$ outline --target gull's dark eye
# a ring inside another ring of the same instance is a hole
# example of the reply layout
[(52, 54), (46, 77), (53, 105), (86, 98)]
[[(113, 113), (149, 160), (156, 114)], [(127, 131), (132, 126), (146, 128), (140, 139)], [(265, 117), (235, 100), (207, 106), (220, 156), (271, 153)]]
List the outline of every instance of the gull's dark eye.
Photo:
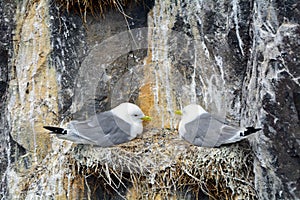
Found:
[(139, 116), (137, 115), (139, 114), (134, 114), (135, 117)]

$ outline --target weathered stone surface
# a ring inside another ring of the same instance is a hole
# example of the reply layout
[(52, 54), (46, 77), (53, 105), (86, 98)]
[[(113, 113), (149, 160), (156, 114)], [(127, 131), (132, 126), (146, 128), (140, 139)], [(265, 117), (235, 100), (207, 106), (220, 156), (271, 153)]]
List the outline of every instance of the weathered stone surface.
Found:
[[(300, 3), (290, 4), (285, 1), (284, 6), (288, 10), (292, 9), (294, 11), (283, 14), (277, 4), (267, 4), (260, 2), (255, 2), (253, 9), (258, 13), (254, 15), (252, 28), (253, 38), (252, 53), (248, 63), (248, 68), (244, 84), (243, 93), (245, 101), (246, 100), (243, 112), (253, 116), (255, 112), (251, 105), (254, 105), (258, 112), (255, 116), (264, 127), (264, 136), (257, 137), (253, 143), (253, 148), (256, 153), (258, 160), (254, 166), (254, 170), (256, 175), (256, 187), (259, 192), (259, 196), (264, 199), (295, 199), (299, 198), (299, 180), (300, 175), (299, 164), (299, 141), (296, 140), (299, 136), (299, 117), (297, 105), (294, 94), (299, 93), (299, 69), (298, 53), (299, 29), (299, 22), (293, 16), (297, 15)], [(243, 123), (250, 123), (249, 119)], [(285, 18), (291, 20), (281, 20)]]
[(10, 139), (9, 134), (10, 129), (6, 120), (6, 100), (8, 95), (7, 91), (9, 84), (9, 72), (11, 68), (9, 57), (11, 57), (12, 53), (12, 42), (14, 26), (14, 20), (13, 20), (15, 9), (15, 3), (12, 1), (1, 1), (0, 4), (0, 66), (0, 181), (0, 199), (4, 198), (7, 194), (6, 171), (11, 162), (15, 161), (14, 147), (14, 143), (8, 143), (12, 140)]
[(8, 109), (7, 116), (8, 121), (11, 128), (10, 134), (17, 143), (22, 146), (28, 151), (33, 153), (33, 162), (36, 162), (45, 156), (49, 148), (49, 143), (45, 142), (49, 140), (49, 135), (43, 131), (42, 126), (46, 121), (53, 121), (55, 117), (52, 112), (56, 112), (57, 106), (54, 102), (56, 101), (57, 85), (55, 69), (49, 65), (49, 56), (51, 51), (49, 26), (48, 1), (43, 1), (37, 2), (31, 5), (29, 2), (24, 1), (17, 10), (16, 15), (16, 26), (14, 38), (14, 50), (13, 54), (12, 65), (15, 66), (10, 73), (8, 102), (7, 109)]
[[(155, 120), (146, 127), (165, 128), (175, 128), (178, 120), (173, 111), (190, 103), (199, 103), (211, 112), (227, 119), (230, 123), (243, 126), (253, 125), (262, 127), (263, 131), (250, 138), (251, 150), (254, 157), (247, 165), (254, 173), (254, 180), (246, 180), (247, 184), (255, 186), (257, 198), (264, 199), (300, 199), (300, 182), (299, 160), (300, 72), (299, 64), (300, 18), (300, 4), (297, 0), (275, 1), (268, 2), (261, 0), (250, 1), (242, 0), (203, 1), (185, 0), (173, 2), (157, 0), (150, 14), (148, 8), (152, 8), (154, 2), (148, 1), (143, 4), (133, 4), (125, 9), (125, 13), (133, 18), (125, 18), (120, 12), (111, 10), (105, 14), (105, 19), (87, 15), (85, 25), (79, 16), (61, 9), (45, 0), (30, 2), (25, 0), (19, 3), (16, 14), (16, 28), (9, 21), (13, 20), (12, 9), (2, 10), (13, 4), (8, 1), (0, 1), (0, 13), (6, 17), (1, 21), (0, 39), (1, 63), (0, 76), (1, 158), (1, 185), (5, 194), (6, 183), (11, 187), (10, 195), (16, 194), (21, 198), (68, 198), (81, 198), (92, 194), (91, 189), (96, 191), (94, 195), (102, 195), (104, 189), (95, 187), (92, 183), (107, 184), (104, 180), (91, 175), (88, 179), (79, 173), (85, 171), (85, 176), (98, 165), (94, 159), (85, 159), (97, 155), (88, 147), (71, 147), (69, 143), (50, 138), (41, 127), (46, 123), (57, 125), (70, 119), (82, 119), (96, 112), (106, 110), (123, 101), (128, 101), (140, 104), (145, 113), (152, 115)], [(175, 149), (164, 146), (165, 137), (170, 136), (161, 130), (160, 140), (152, 141), (153, 137), (143, 138), (147, 147), (154, 144), (166, 151), (171, 151)], [(102, 174), (111, 175), (107, 172), (115, 170), (109, 153), (105, 154), (98, 149), (99, 155), (108, 156), (105, 164), (101, 163)], [(116, 199), (125, 196), (133, 199), (139, 195), (132, 192), (127, 194), (123, 184)], [(161, 171), (169, 175), (178, 169), (169, 163)], [(144, 156), (155, 149), (145, 148)], [(16, 143), (9, 142), (8, 131)], [(12, 47), (12, 38), (9, 32), (15, 33)], [(131, 176), (125, 172), (124, 180)], [(117, 150), (127, 152), (125, 147)], [(128, 26), (133, 30), (131, 34), (128, 30)], [(22, 178), (24, 173), (29, 175)]]

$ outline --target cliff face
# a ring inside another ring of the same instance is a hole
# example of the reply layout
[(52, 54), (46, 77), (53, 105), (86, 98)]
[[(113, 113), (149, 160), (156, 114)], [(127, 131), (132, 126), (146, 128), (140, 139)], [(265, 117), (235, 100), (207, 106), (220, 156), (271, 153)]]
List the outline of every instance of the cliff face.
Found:
[[(187, 160), (182, 161), (181, 153), (194, 151), (208, 156), (208, 152), (200, 148), (188, 149), (174, 146), (172, 134), (163, 130), (176, 128), (178, 120), (173, 111), (190, 103), (198, 103), (211, 112), (237, 125), (262, 127), (263, 131), (249, 138), (251, 151), (246, 150), (234, 151), (235, 146), (212, 151), (219, 159), (231, 151), (239, 155), (250, 155), (240, 166), (251, 165), (249, 180), (242, 180), (255, 188), (256, 192), (243, 190), (244, 193), (252, 193), (251, 198), (271, 199), (300, 199), (299, 137), (300, 87), (299, 49), (300, 33), (300, 3), (296, 1), (277, 1), (267, 2), (262, 0), (248, 1), (241, 0), (203, 1), (185, 0), (172, 2), (156, 0), (130, 4), (124, 8), (108, 9), (104, 18), (86, 15), (84, 24), (81, 17), (72, 10), (68, 12), (52, 2), (45, 0), (38, 1), (23, 1), (17, 4), (12, 1), (0, 1), (1, 27), (0, 109), (1, 189), (1, 196), (12, 198), (36, 198), (40, 197), (70, 199), (86, 196), (92, 198), (98, 195), (99, 200), (116, 193), (119, 199), (123, 196), (133, 199), (139, 195), (127, 188), (147, 187), (125, 180), (132, 180), (135, 176), (129, 173), (131, 169), (123, 166), (122, 162), (116, 164), (116, 152), (120, 153), (128, 151), (126, 155), (130, 161), (142, 159), (154, 162), (153, 166), (133, 171), (138, 174), (148, 170), (154, 174), (155, 166), (169, 176), (182, 166), (190, 166)], [(109, 109), (126, 100), (139, 104), (144, 112), (156, 118), (151, 123), (146, 125), (147, 129), (157, 130), (144, 137), (145, 145), (141, 150), (145, 154), (129, 154), (132, 145), (138, 146), (139, 142), (130, 143), (129, 147), (118, 149), (94, 149), (90, 147), (73, 145), (50, 136), (42, 128), (43, 124), (60, 125), (72, 119), (83, 119), (97, 112)], [(110, 172), (118, 171), (120, 166), (124, 168), (123, 186), (112, 187), (110, 193), (105, 187), (92, 193), (98, 188), (90, 183), (97, 180), (97, 184), (106, 184), (118, 176), (108, 178)], [(96, 179), (90, 172), (91, 168), (96, 173), (104, 173), (107, 179)], [(152, 184), (159, 181), (159, 177), (145, 177), (140, 175), (141, 180), (146, 179)], [(232, 188), (231, 198), (246, 197)], [(152, 160), (147, 158), (149, 152), (154, 153), (157, 159)], [(209, 194), (214, 196), (212, 188), (202, 189)], [(191, 177), (191, 171), (181, 168), (182, 172)], [(164, 153), (156, 154), (159, 148), (164, 149)], [(155, 140), (161, 137), (165, 143)], [(98, 167), (104, 170), (99, 172)]]
[(7, 187), (6, 181), (7, 181), (6, 177), (5, 172), (10, 164), (15, 159), (11, 156), (12, 152), (10, 147), (9, 138), (9, 129), (5, 113), (6, 107), (5, 109), (6, 104), (5, 104), (7, 97), (7, 91), (9, 84), (9, 73), (11, 69), (9, 58), (12, 56), (12, 32), (14, 29), (14, 23), (12, 19), (14, 15), (15, 5), (6, 1), (0, 1), (0, 13), (1, 17), (0, 22), (0, 157), (1, 155), (0, 168), (1, 174), (0, 176), (1, 180), (0, 189), (1, 187), (0, 195), (1, 197), (6, 195)]

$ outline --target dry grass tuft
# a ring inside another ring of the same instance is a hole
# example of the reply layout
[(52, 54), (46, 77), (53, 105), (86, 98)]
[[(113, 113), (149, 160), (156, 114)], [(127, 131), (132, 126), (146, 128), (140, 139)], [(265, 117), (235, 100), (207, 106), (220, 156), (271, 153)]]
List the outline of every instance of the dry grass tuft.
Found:
[(115, 9), (122, 13), (123, 15), (123, 9), (124, 7), (129, 5), (134, 2), (136, 2), (139, 0), (56, 0), (56, 4), (65, 9), (69, 11), (74, 11), (80, 13), (80, 14), (86, 23), (86, 18), (87, 14), (91, 14), (94, 16), (104, 16), (105, 13), (110, 9)]

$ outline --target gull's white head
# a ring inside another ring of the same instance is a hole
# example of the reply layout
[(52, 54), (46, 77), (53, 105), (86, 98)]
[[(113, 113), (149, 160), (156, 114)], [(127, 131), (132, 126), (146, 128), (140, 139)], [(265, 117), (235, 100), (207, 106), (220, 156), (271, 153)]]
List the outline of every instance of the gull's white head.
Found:
[(142, 133), (143, 129), (143, 125), (142, 122), (145, 121), (151, 120), (151, 117), (147, 116), (145, 116), (141, 109), (136, 105), (131, 103), (123, 103), (111, 110), (112, 113), (123, 120), (131, 125), (130, 135), (133, 137)]
[(130, 123), (142, 123), (143, 119), (145, 116), (141, 109), (136, 105), (131, 103), (123, 103), (119, 105), (111, 110), (115, 115), (119, 117), (125, 121), (129, 122)]
[(204, 113), (206, 113), (208, 112), (204, 110), (200, 105), (195, 104), (191, 104), (183, 108), (182, 115), (182, 120), (183, 120), (187, 122), (191, 121), (195, 119), (200, 115)]
[(185, 124), (190, 122), (194, 120), (200, 115), (204, 113), (208, 113), (199, 105), (195, 104), (191, 104), (183, 108), (182, 112), (178, 114), (182, 114), (181, 120), (179, 124), (178, 131), (179, 129), (179, 135), (184, 138), (187, 132), (185, 128)]

